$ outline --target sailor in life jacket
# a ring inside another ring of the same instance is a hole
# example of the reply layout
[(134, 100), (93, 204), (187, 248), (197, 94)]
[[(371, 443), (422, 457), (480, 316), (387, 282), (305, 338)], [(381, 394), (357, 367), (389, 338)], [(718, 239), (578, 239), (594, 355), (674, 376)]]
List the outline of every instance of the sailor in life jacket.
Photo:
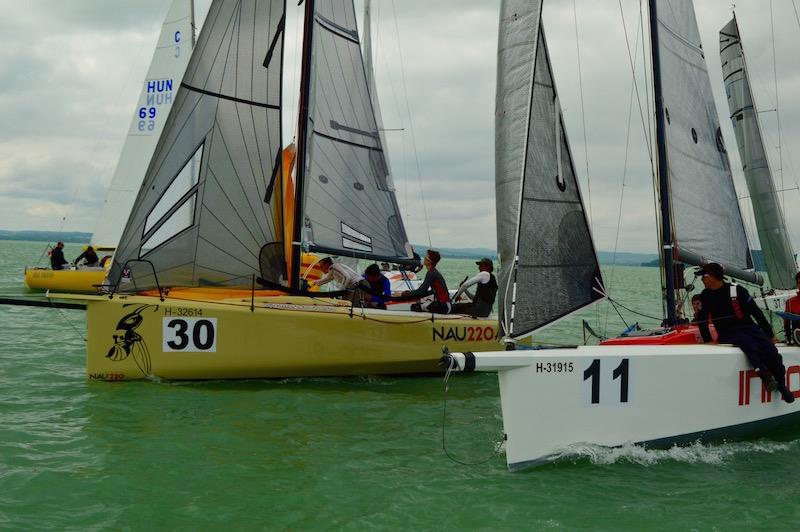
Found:
[[(784, 321), (784, 328), (786, 335), (787, 342), (790, 343), (800, 344), (800, 322), (786, 319)], [(800, 315), (800, 272), (798, 272), (795, 277), (796, 285), (798, 289), (798, 293), (794, 296), (788, 299), (785, 306), (785, 312)]]
[[(496, 278), (493, 274), (493, 261), (487, 257), (475, 262), (479, 269), (478, 274), (463, 282), (460, 286), (453, 299), (457, 301), (459, 297), (462, 293), (466, 293), (472, 300), (472, 302), (466, 303), (454, 303), (452, 309), (451, 313), (458, 314), (465, 314), (478, 317), (487, 317), (492, 311), (495, 300), (498, 287)], [(474, 296), (467, 291), (468, 288), (476, 285)]]
[(708, 343), (712, 340), (708, 325), (709, 320), (713, 322), (719, 338), (719, 343), (732, 344), (742, 350), (763, 381), (768, 392), (778, 390), (785, 402), (790, 403), (794, 401), (794, 395), (786, 388), (785, 369), (781, 355), (773, 344), (777, 342), (771, 326), (746, 289), (734, 283), (725, 282), (723, 266), (716, 263), (707, 263), (694, 274), (701, 277), (705, 288), (700, 295), (702, 305), (697, 320), (704, 343)]
[(405, 299), (417, 299), (432, 294), (435, 299), (425, 307), (417, 303), (411, 306), (412, 311), (436, 313), (437, 314), (449, 314), (451, 309), (451, 303), (447, 286), (443, 276), (436, 268), (436, 266), (442, 257), (439, 252), (429, 249), (423, 260), (423, 265), (428, 269), (422, 284), (414, 290), (410, 291), (404, 291), (399, 295)]

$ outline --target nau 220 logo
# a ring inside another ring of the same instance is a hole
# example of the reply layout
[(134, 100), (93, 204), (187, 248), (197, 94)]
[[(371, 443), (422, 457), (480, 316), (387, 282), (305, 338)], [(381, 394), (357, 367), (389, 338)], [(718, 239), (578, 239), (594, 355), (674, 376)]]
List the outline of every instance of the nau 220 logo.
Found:
[(163, 352), (216, 352), (216, 346), (218, 334), (217, 323), (217, 318), (191, 317), (174, 317), (168, 316), (163, 318), (163, 333), (162, 348)]
[(490, 341), (495, 339), (498, 333), (492, 326), (442, 326), (432, 328), (432, 342), (443, 341), (462, 341), (471, 342)]

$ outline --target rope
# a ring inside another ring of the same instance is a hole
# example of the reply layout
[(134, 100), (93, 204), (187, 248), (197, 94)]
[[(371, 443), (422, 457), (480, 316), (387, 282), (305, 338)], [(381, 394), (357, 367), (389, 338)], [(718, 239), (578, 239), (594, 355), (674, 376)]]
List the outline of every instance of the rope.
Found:
[[(779, 162), (779, 168), (781, 183), (781, 189), (784, 189), (783, 163), (782, 148), (782, 136), (779, 106), (779, 95), (777, 77), (777, 64), (775, 46), (774, 13), (773, 8), (773, 1), (770, 0), (771, 41), (772, 49), (773, 71), (776, 105), (776, 115), (778, 134), (778, 142), (777, 146)], [(781, 209), (785, 213), (785, 192), (781, 192)]]
[(451, 375), (456, 365), (455, 359), (451, 357), (449, 359), (449, 364), (446, 371), (443, 386), (443, 400), (442, 423), (441, 437), (442, 439), (442, 449), (445, 455), (453, 462), (464, 466), (477, 466), (485, 464), (494, 458), (497, 453), (493, 450), (490, 455), (486, 458), (477, 462), (465, 462), (454, 457), (448, 450), (446, 444), (446, 424), (447, 402), (447, 395), (449, 388), (448, 384)]
[(88, 341), (86, 338), (78, 329), (66, 316), (60, 308), (52, 304), (52, 301), (48, 300), (50, 302), (52, 307), (58, 312), (61, 317), (84, 343)]
[[(400, 60), (400, 67), (406, 110), (408, 114), (409, 127), (412, 143), (412, 148), (416, 164), (417, 174), (420, 190), (420, 195), (422, 203), (429, 248), (432, 247), (432, 243), (428, 212), (422, 182), (421, 168), (418, 155), (413, 122), (409, 103), (405, 73), (404, 62), (402, 47), (398, 46), (398, 56)], [(394, 18), (394, 24), (397, 40), (399, 45), (400, 38), (396, 12), (395, 1), (392, 0), (392, 10)]]

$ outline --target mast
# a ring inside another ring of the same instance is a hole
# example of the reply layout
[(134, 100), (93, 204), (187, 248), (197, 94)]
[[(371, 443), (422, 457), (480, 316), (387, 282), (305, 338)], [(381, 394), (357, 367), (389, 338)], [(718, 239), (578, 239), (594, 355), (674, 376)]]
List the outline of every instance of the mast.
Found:
[(195, 5), (194, 0), (190, 0), (190, 7), (191, 17), (190, 21), (191, 31), (191, 39), (192, 49), (194, 49), (196, 44), (196, 34), (195, 11)]
[(661, 215), (661, 252), (664, 266), (665, 282), (666, 326), (673, 326), (677, 324), (675, 291), (676, 287), (673, 257), (673, 241), (670, 198), (669, 173), (666, 146), (666, 130), (661, 78), (660, 52), (658, 42), (658, 18), (656, 0), (649, 0), (649, 14), (652, 62), (655, 107), (657, 144), (659, 192)]
[(301, 256), (302, 250), (303, 214), (303, 190), (304, 186), (308, 135), (307, 128), (308, 124), (310, 89), (310, 79), (313, 50), (312, 44), (315, 0), (305, 0), (303, 43), (301, 66), (301, 75), (300, 96), (295, 183), (295, 205), (292, 248), (293, 248), (289, 281), (290, 287), (299, 289)]

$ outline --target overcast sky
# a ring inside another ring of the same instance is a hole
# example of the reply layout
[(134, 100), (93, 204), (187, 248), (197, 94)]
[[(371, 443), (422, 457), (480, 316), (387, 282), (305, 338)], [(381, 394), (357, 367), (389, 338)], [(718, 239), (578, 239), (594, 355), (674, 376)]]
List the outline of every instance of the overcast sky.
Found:
[[(0, 0), (0, 117), (0, 229), (92, 230), (116, 163), (169, 0), (26, 0)], [(375, 0), (375, 66), (386, 128), (405, 128), (402, 132), (387, 132), (398, 197), (412, 242), (427, 244), (429, 231), (434, 247), (494, 247), (494, 103), (498, 0)], [(627, 166), (625, 160), (632, 78), (618, 0), (577, 0), (577, 36), (572, 0), (546, 0), (544, 21), (555, 75), (585, 200), (590, 199), (596, 247), (609, 250), (615, 246), (623, 173), (627, 167), (619, 250), (656, 252), (654, 202), (647, 151), (638, 109), (632, 114)], [(796, 189), (800, 167), (800, 62), (796, 60), (800, 29), (791, 0), (774, 0), (778, 95), (782, 133), (783, 188)], [(763, 111), (776, 108), (769, 0), (739, 0), (737, 11), (758, 104)], [(728, 148), (735, 146), (721, 79), (718, 51), (718, 30), (730, 19), (730, 1), (696, 0), (697, 15)], [(295, 130), (299, 34), (296, 2), (290, 1), (287, 21), (285, 138), (288, 144)], [(800, 191), (785, 192), (787, 220), (796, 250), (800, 245)], [(774, 168), (779, 168), (776, 113), (762, 113)], [(637, 39), (639, 0), (622, 0), (631, 44)], [(740, 197), (746, 194), (737, 151), (729, 148)], [(197, 0), (198, 19), (203, 19), (211, 0)], [(584, 112), (581, 108), (577, 45), (580, 49)], [(746, 213), (749, 234), (754, 237), (751, 214)]]

